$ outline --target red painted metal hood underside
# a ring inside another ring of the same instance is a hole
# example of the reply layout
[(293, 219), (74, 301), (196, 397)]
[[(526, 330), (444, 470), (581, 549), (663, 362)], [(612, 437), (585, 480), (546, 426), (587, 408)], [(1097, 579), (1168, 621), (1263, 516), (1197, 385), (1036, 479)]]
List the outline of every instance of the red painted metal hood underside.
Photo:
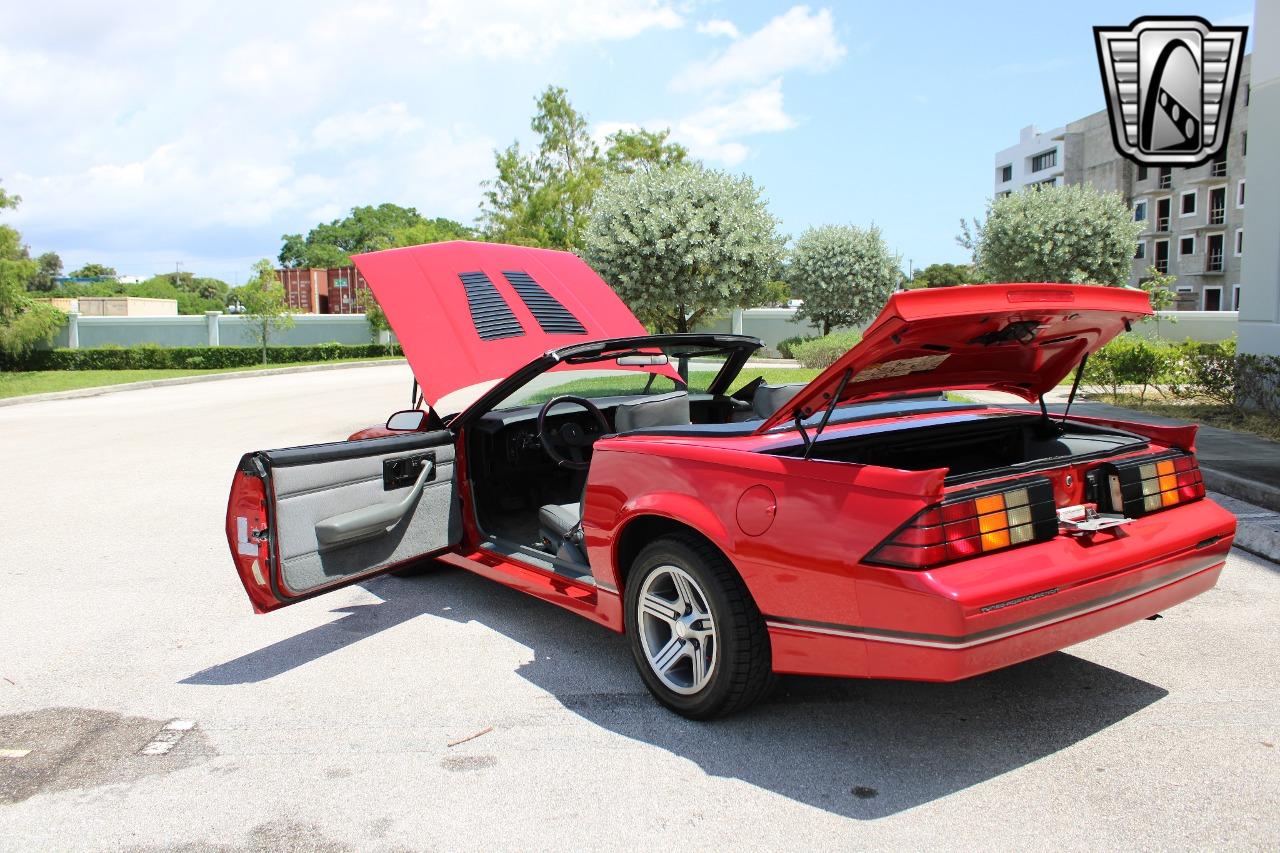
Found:
[(858, 343), (758, 428), (761, 433), (794, 418), (797, 407), (804, 418), (826, 407), (838, 392), (841, 401), (866, 400), (896, 394), (954, 389), (979, 389), (1009, 392), (1032, 402), (1065, 378), (1087, 353), (1095, 351), (1136, 321), (1153, 313), (1146, 293), (1128, 288), (1038, 283), (976, 285), (895, 293)]
[(585, 341), (647, 334), (645, 329), (611, 288), (577, 256), (567, 252), (499, 244), (455, 241), (357, 255), (352, 260), (369, 283), (403, 349), (427, 401), (435, 409), (446, 395), (495, 383), (548, 350)]

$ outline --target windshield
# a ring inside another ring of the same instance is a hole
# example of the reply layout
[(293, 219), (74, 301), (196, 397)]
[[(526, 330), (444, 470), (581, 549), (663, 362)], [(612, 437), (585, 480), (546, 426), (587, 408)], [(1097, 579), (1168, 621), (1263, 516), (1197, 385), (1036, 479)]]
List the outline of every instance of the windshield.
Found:
[[(651, 346), (558, 364), (550, 370), (534, 378), (499, 402), (493, 409), (498, 410), (540, 405), (557, 396), (570, 395), (593, 399), (661, 394), (684, 389), (696, 393), (705, 392), (724, 367), (726, 359), (738, 348), (682, 345)], [(645, 360), (653, 362), (649, 364), (634, 363)]]

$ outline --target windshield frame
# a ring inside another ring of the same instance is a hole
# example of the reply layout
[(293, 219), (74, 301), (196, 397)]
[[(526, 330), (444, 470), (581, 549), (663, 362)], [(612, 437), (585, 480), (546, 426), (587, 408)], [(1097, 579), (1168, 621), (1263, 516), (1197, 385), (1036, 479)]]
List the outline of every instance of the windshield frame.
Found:
[(608, 359), (612, 353), (622, 354), (638, 348), (653, 347), (704, 346), (728, 351), (724, 364), (708, 386), (706, 393), (722, 395), (737, 377), (751, 355), (764, 346), (758, 338), (743, 335), (704, 333), (673, 333), (611, 339), (575, 344), (546, 352), (492, 387), (473, 403), (450, 421), (451, 427), (462, 428), (472, 423), (493, 409), (533, 379), (563, 362), (578, 363)]

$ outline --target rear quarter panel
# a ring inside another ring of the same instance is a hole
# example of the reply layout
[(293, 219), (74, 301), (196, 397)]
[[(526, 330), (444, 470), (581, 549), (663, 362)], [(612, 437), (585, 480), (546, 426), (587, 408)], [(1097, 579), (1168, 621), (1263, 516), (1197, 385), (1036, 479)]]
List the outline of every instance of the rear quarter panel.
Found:
[[(617, 547), (627, 525), (644, 516), (659, 516), (685, 524), (715, 543), (737, 568), (763, 614), (787, 613), (813, 620), (857, 624), (859, 617), (853, 570), (862, 556), (942, 493), (942, 471), (910, 472), (774, 456), (733, 449), (665, 442), (660, 439), (616, 438), (597, 443), (588, 485), (583, 528), (589, 557), (597, 579), (622, 591), (628, 566), (620, 565)], [(774, 517), (763, 532), (748, 533), (761, 527), (761, 486), (773, 495)], [(744, 505), (743, 525), (739, 518), (739, 503), (749, 489), (753, 499)]]

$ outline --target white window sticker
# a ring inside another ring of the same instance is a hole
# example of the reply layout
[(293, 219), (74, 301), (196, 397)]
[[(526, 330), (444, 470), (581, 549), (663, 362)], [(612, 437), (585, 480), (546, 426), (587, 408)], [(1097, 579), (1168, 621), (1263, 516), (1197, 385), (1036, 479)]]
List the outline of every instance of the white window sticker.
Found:
[(851, 379), (851, 383), (864, 382), (889, 378), (894, 378), (914, 373), (926, 372), (934, 369), (949, 357), (949, 353), (945, 354), (893, 360), (867, 366)]

